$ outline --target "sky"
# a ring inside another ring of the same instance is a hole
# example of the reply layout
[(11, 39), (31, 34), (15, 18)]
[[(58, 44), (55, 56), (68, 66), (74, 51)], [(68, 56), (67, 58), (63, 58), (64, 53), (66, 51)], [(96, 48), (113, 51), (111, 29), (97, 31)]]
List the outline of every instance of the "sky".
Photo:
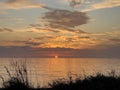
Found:
[(120, 0), (0, 0), (0, 53), (0, 57), (53, 57), (57, 55), (57, 56), (62, 57), (99, 57), (97, 58), (106, 57), (120, 57)]

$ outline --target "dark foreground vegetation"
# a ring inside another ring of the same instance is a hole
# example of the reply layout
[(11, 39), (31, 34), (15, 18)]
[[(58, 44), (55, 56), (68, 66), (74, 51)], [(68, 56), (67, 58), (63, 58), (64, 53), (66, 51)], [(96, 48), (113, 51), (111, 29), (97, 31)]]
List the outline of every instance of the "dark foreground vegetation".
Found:
[(77, 76), (73, 79), (73, 76), (71, 75), (68, 76), (68, 79), (61, 79), (55, 80), (50, 83), (48, 83), (49, 88), (43, 87), (38, 86), (38, 87), (35, 88), (31, 83), (28, 78), (28, 74), (26, 64), (26, 62), (25, 62), (21, 64), (17, 64), (19, 63), (16, 62), (12, 63), (12, 66), (14, 66), (15, 72), (16, 73), (11, 73), (7, 67), (5, 67), (6, 70), (8, 74), (9, 78), (6, 82), (2, 76), (0, 76), (3, 82), (3, 86), (0, 90), (120, 90), (120, 76), (117, 76), (114, 71), (111, 71), (108, 75), (104, 75), (100, 73), (95, 74), (97, 75), (89, 76), (84, 76), (84, 78), (81, 78)]

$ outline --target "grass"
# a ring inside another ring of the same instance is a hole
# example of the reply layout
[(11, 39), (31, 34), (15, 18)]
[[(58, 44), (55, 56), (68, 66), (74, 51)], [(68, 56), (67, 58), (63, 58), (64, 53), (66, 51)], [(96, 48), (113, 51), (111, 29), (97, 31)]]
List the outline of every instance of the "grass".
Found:
[(2, 76), (1, 77), (1, 78), (3, 82), (3, 88), (8, 89), (13, 89), (11, 90), (16, 89), (28, 89), (32, 88), (32, 85), (29, 80), (28, 76), (28, 72), (27, 68), (26, 61), (22, 61), (18, 63), (17, 61), (14, 61), (10, 63), (13, 70), (14, 69), (13, 71), (16, 71), (14, 72), (10, 71), (6, 66), (5, 68), (8, 76), (8, 80), (6, 82)]
[(46, 87), (41, 88), (38, 84), (38, 87), (35, 88), (31, 82), (28, 77), (28, 71), (26, 65), (26, 61), (20, 63), (19, 61), (19, 63), (15, 61), (16, 62), (12, 62), (11, 65), (14, 69), (15, 73), (11, 72), (10, 71), (6, 66), (5, 68), (9, 78), (6, 82), (5, 79), (1, 76), (0, 76), (3, 82), (3, 88), (0, 89), (3, 90), (120, 90), (120, 76), (117, 76), (115, 73), (115, 71), (111, 71), (111, 72), (107, 74), (109, 75), (104, 75), (100, 73), (95, 74), (97, 75), (86, 76), (83, 78), (79, 77), (76, 75), (69, 74), (67, 80), (66, 78), (60, 79), (59, 79), (52, 81), (49, 83), (48, 84), (50, 88), (44, 88)]

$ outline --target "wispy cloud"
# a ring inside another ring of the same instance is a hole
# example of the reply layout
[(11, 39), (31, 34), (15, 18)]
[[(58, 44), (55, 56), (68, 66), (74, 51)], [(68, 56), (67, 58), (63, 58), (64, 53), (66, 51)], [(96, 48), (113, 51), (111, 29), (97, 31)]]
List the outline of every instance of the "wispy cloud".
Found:
[(9, 32), (13, 32), (13, 30), (8, 28), (0, 28), (0, 32), (5, 32), (5, 31)]
[(79, 49), (86, 48), (90, 48), (96, 45), (97, 45), (96, 39), (95, 41), (93, 38), (92, 38), (88, 36), (80, 34), (82, 35), (80, 36), (72, 36), (74, 37), (68, 36), (46, 36), (35, 38), (30, 39), (29, 41), (30, 43), (34, 43), (36, 44), (31, 47), (46, 48), (58, 48), (56, 47), (63, 48), (70, 48)]
[[(55, 27), (49, 27), (49, 26), (45, 27), (39, 24), (30, 24), (29, 27), (27, 28), (32, 29), (27, 32), (35, 32), (37, 30), (37, 33), (39, 31), (39, 32), (53, 32), (53, 33), (60, 33), (64, 31), (65, 32), (66, 31), (68, 34), (70, 31), (71, 33), (86, 33), (85, 31), (79, 29), (66, 28), (65, 26), (64, 28), (61, 27), (61, 29), (60, 28), (58, 28), (57, 27), (55, 28)], [(33, 30), (32, 30), (33, 29)]]
[(99, 2), (96, 2), (89, 5), (89, 8), (84, 9), (81, 11), (90, 11), (100, 9), (109, 8), (116, 7), (120, 6), (120, 0), (99, 0)]
[(8, 40), (4, 41), (0, 41), (0, 46), (8, 47), (15, 46), (25, 46), (25, 42), (27, 41), (19, 41), (21, 40), (17, 41), (11, 41)]
[(30, 31), (33, 32), (37, 30), (39, 33), (39, 31), (42, 32), (52, 32), (56, 33), (61, 32), (59, 30), (52, 28), (43, 27), (42, 25), (38, 24), (32, 24), (28, 25), (31, 26), (27, 28), (31, 29), (35, 29), (33, 30), (27, 31), (30, 32)]
[(120, 6), (120, 0), (104, 0), (103, 2), (99, 3), (93, 5), (93, 8), (98, 9), (105, 8), (109, 8), (113, 7)]
[(43, 4), (34, 2), (34, 0), (9, 0), (5, 2), (1, 2), (0, 5), (3, 7), (1, 8), (8, 9), (22, 9), (35, 8), (42, 8), (44, 5)]

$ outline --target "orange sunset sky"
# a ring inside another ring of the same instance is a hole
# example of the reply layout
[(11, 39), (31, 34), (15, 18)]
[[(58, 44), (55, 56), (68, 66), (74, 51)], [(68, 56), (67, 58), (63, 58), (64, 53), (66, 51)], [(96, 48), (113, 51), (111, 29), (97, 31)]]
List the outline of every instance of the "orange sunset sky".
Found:
[(120, 54), (120, 0), (0, 0), (0, 7), (1, 5), (0, 12), (0, 57), (52, 57), (58, 55), (56, 56), (63, 57), (120, 57), (119, 52)]

